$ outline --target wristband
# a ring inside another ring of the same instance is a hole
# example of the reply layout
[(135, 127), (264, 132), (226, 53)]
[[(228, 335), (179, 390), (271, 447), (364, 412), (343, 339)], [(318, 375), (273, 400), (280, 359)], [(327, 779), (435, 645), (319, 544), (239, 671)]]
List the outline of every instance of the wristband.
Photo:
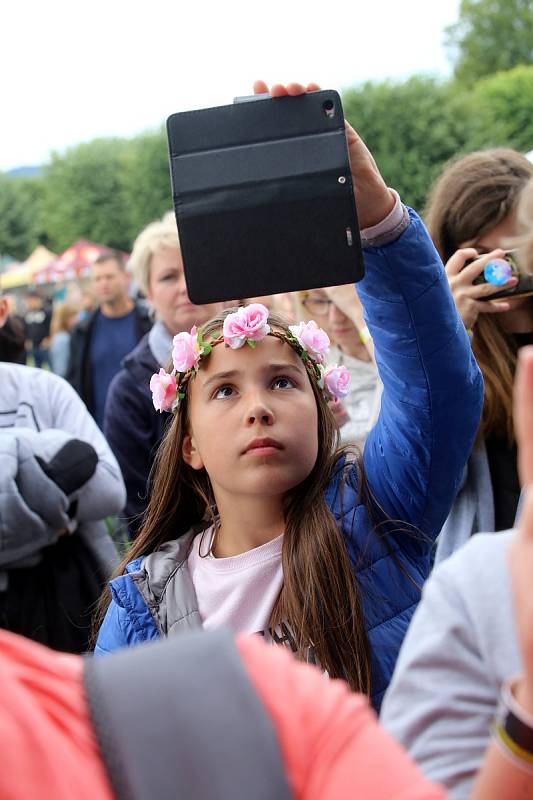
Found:
[(502, 688), (500, 702), (493, 729), (493, 734), (496, 741), (505, 757), (511, 761), (518, 767), (533, 775), (533, 715), (529, 714), (520, 707), (512, 693), (513, 681), (505, 683)]
[(360, 340), (362, 344), (365, 344), (372, 339), (370, 332), (368, 328), (369, 327), (365, 325), (363, 328), (358, 331), (359, 337)]

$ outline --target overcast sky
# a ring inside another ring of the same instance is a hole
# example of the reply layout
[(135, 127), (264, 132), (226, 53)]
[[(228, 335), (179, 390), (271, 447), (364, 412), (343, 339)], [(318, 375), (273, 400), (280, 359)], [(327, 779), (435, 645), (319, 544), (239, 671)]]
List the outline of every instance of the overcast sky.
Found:
[(443, 47), (443, 28), (457, 19), (459, 0), (368, 0), (337, 0), (255, 3), (251, 0), (173, 0), (117, 1), (5, 0), (0, 11), (0, 132), (0, 170), (46, 162), (51, 152), (100, 136), (128, 136), (159, 126), (172, 112), (229, 103), (235, 95), (249, 94), (253, 81), (317, 80), (324, 88), (342, 88), (371, 79), (404, 78), (416, 72), (447, 76), (452, 69)]

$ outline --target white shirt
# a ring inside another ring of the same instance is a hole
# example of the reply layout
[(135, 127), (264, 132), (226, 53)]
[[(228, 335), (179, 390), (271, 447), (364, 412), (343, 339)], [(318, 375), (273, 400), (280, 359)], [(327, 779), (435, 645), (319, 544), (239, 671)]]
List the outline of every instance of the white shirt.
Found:
[(199, 610), (205, 629), (214, 629), (226, 624), (235, 632), (259, 633), (268, 629), (271, 614), (283, 584), (283, 575), (281, 557), (283, 534), (260, 546), (238, 555), (219, 559), (209, 553), (213, 532), (212, 527), (195, 537), (188, 559), (188, 567), (197, 597)]

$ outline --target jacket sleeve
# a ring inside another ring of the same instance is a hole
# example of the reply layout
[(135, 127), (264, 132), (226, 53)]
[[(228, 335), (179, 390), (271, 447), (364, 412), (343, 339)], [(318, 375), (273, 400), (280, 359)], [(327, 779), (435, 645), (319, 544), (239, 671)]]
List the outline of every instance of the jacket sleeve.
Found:
[[(43, 548), (57, 541), (60, 530), (67, 527), (69, 523), (68, 509), (69, 500), (59, 488), (43, 471), (36, 460), (31, 440), (13, 428), (0, 432), (0, 458), (2, 465), (0, 472), (0, 567), (21, 566), (21, 562), (30, 567), (38, 559)], [(37, 437), (41, 435), (32, 431), (30, 436)]]
[[(470, 789), (488, 744), (499, 693), (499, 678), (493, 666), (495, 649), (503, 651), (511, 674), (519, 672), (520, 657), (513, 636), (510, 583), (489, 565), (492, 558), (501, 558), (505, 564), (505, 553), (482, 547), (487, 537), (479, 535), (434, 571), (424, 586), (422, 599), (415, 613), (402, 646), (394, 674), (381, 709), (381, 722), (397, 741), (406, 748), (425, 774), (432, 780), (442, 782), (449, 791), (450, 800), (461, 800), (470, 796)], [(497, 622), (502, 619), (508, 620), (509, 637), (506, 642), (495, 642), (502, 631)], [(465, 590), (473, 581), (476, 588), (474, 592)], [(473, 593), (479, 598), (475, 603), (468, 597)]]
[(62, 378), (51, 374), (46, 386), (49, 396), (49, 406), (52, 410), (52, 427), (62, 430), (92, 445), (98, 455), (98, 464), (94, 474), (77, 495), (78, 504), (76, 518), (81, 521), (99, 520), (122, 511), (126, 497), (124, 484), (118, 464), (106, 440), (82, 401), (71, 386)]
[[(110, 584), (112, 598), (99, 631), (94, 654), (101, 655), (148, 641), (158, 639), (160, 635), (154, 619), (135, 585), (130, 575), (126, 573), (113, 580)], [(126, 569), (135, 569), (136, 562), (132, 562)]]
[(107, 610), (106, 614), (99, 632), (94, 651), (94, 656), (99, 656), (136, 644), (135, 632), (129, 620), (127, 610), (112, 600), (110, 605)]
[(438, 534), (453, 502), (479, 423), (483, 399), (482, 376), (472, 354), (467, 333), (456, 310), (441, 261), (422, 222), (415, 212), (410, 211), (410, 224), (398, 240), (384, 247), (370, 247), (365, 252), (366, 275), (358, 285), (358, 293), (364, 306), (366, 319), (374, 340), (376, 359), (383, 386), (380, 415), (366, 442), (364, 454), (364, 467), (371, 491), (388, 518), (416, 526), (419, 536), (399, 535), (403, 548), (426, 546)]
[(108, 392), (105, 409), (104, 432), (108, 442), (118, 461), (125, 482), (127, 496), (125, 512), (132, 530), (136, 530), (136, 519), (146, 509), (147, 482), (152, 463), (153, 451), (157, 443), (151, 421), (155, 412), (149, 405), (149, 400), (138, 388), (129, 372), (123, 368), (113, 379)]

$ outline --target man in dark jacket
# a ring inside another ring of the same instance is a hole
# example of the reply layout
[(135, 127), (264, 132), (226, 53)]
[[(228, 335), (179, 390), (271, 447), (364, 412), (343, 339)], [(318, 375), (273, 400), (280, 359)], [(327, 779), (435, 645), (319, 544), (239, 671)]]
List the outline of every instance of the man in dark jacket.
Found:
[(82, 398), (99, 426), (103, 428), (105, 402), (109, 386), (114, 376), (120, 369), (122, 359), (131, 351), (151, 326), (147, 311), (134, 303), (129, 294), (129, 278), (122, 254), (116, 251), (108, 251), (98, 257), (92, 267), (92, 278), (93, 290), (100, 307), (86, 319), (79, 323), (72, 332), (70, 358), (67, 378)]

